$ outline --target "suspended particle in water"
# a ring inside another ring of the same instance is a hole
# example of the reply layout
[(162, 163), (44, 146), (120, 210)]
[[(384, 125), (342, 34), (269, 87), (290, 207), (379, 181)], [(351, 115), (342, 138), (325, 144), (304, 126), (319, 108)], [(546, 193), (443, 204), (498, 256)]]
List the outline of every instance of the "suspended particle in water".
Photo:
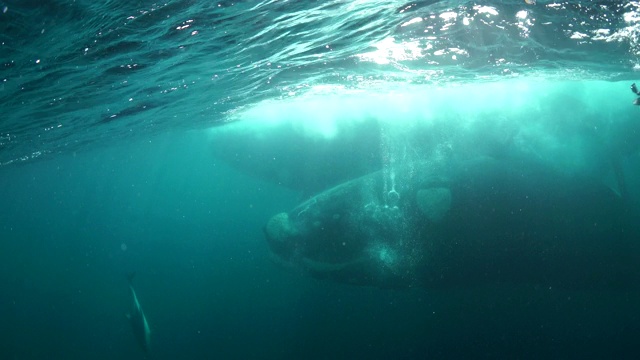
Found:
[(126, 251), (127, 249), (127, 245), (124, 243), (122, 243), (120, 247), (122, 251)]

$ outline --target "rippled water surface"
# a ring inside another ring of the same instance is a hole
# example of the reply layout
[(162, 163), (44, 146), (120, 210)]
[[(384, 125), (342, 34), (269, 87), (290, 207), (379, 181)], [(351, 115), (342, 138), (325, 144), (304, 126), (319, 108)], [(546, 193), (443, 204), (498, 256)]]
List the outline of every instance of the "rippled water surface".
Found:
[[(405, 2), (368, 0), (364, 1), (251, 1), (229, 2), (185, 1), (160, 2), (12, 1), (2, 3), (0, 42), (1, 80), (0, 97), (4, 114), (0, 127), (0, 162), (6, 164), (113, 141), (118, 138), (162, 133), (176, 129), (200, 129), (224, 123), (230, 114), (267, 99), (293, 100), (313, 90), (339, 94), (346, 90), (361, 90), (364, 96), (419, 83), (429, 87), (534, 77), (582, 82), (632, 80), (637, 63), (638, 43), (637, 2), (561, 2), (539, 1), (533, 6), (523, 1), (484, 2), (430, 1)], [(476, 94), (460, 91), (460, 102)]]

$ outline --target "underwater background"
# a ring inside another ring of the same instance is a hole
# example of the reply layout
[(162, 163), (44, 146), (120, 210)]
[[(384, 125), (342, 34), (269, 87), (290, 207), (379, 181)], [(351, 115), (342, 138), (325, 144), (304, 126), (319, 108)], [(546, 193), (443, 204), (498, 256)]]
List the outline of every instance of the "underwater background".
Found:
[[(290, 209), (320, 191), (375, 170), (441, 152), (495, 156), (514, 149), (561, 172), (586, 174), (616, 188), (609, 161), (619, 159), (631, 202), (638, 202), (640, 111), (629, 88), (640, 66), (640, 3), (633, 1), (284, 1), (15, 1), (0, 2), (0, 359), (217, 359), (636, 358), (640, 336), (640, 295), (637, 290), (616, 296), (596, 293), (580, 296), (549, 288), (541, 300), (520, 289), (494, 295), (461, 289), (435, 293), (422, 288), (397, 289), (344, 285), (321, 280), (274, 262), (262, 230), (271, 216)], [(136, 342), (126, 315), (131, 303), (126, 274), (137, 273), (133, 283), (151, 328), (151, 350), (146, 354)]]

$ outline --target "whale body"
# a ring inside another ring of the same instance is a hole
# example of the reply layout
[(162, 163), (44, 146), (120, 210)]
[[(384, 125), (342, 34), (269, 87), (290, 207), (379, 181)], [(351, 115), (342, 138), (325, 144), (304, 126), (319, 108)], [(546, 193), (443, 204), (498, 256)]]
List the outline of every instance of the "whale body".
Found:
[(441, 289), (508, 284), (523, 284), (570, 289), (637, 289), (640, 282), (640, 241), (636, 214), (619, 194), (595, 179), (577, 174), (568, 174), (529, 160), (481, 157), (464, 161), (434, 160), (405, 164), (394, 168), (392, 177), (388, 171), (379, 171), (344, 183), (319, 194), (290, 211), (274, 215), (263, 228), (271, 250), (279, 262), (296, 266), (315, 277), (349, 284), (396, 288), (417, 286), (432, 289)]

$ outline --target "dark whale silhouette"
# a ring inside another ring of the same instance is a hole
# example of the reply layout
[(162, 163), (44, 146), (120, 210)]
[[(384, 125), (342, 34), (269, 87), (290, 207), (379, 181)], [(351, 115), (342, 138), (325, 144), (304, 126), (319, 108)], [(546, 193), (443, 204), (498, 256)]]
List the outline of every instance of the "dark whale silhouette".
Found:
[(390, 170), (376, 172), (342, 184), (319, 194), (289, 212), (276, 215), (265, 226), (266, 237), (272, 251), (280, 261), (300, 267), (315, 277), (351, 284), (398, 288), (418, 286), (430, 289), (441, 289), (504, 284), (523, 284), (581, 290), (638, 288), (640, 283), (640, 243), (636, 214), (618, 193), (595, 179), (574, 173), (569, 174), (530, 160), (481, 158), (456, 162), (444, 159), (405, 164)]

